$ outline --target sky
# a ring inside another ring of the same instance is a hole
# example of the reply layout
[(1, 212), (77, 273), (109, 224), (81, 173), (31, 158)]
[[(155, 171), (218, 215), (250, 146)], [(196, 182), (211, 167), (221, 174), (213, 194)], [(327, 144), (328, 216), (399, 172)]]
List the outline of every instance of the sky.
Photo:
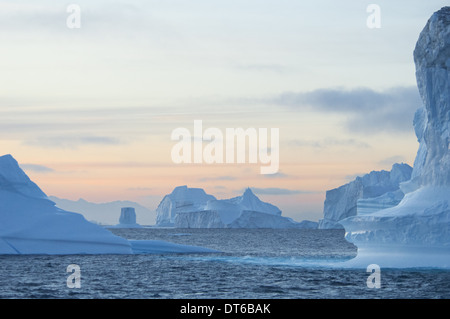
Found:
[[(416, 86), (413, 51), (420, 32), (433, 12), (446, 5), (445, 1), (369, 1), (351, 0), (335, 1), (253, 0), (89, 1), (65, 2), (63, 1), (0, 1), (0, 154), (12, 154), (34, 182), (48, 195), (75, 200), (81, 198), (94, 202), (133, 200), (154, 210), (164, 196), (180, 185), (199, 187), (218, 198), (240, 196), (245, 188), (251, 187), (260, 198), (279, 207), (284, 215), (298, 220), (317, 220), (322, 217), (325, 192), (373, 170), (389, 170), (396, 161), (413, 164), (418, 146), (412, 124), (414, 112), (422, 104)], [(170, 153), (177, 142), (171, 139), (172, 132), (179, 127), (194, 132), (194, 120), (202, 120), (203, 129), (214, 128), (224, 133), (227, 128), (279, 128), (279, 170), (275, 175), (260, 174), (261, 163), (195, 163), (175, 164)], [(367, 22), (373, 13), (366, 8), (375, 3), (380, 9), (380, 28), (369, 28)], [(67, 22), (74, 12), (66, 9), (73, 3), (79, 8), (79, 27), (71, 28)]]

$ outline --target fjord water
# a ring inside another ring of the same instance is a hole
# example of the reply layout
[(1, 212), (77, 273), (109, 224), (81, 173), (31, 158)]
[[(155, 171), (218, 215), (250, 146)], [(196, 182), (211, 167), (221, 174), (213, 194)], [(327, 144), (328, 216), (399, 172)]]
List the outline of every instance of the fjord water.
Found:
[[(179, 299), (210, 298), (254, 298), (258, 299), (325, 298), (450, 298), (450, 271), (439, 269), (380, 269), (381, 288), (368, 288), (367, 279), (370, 274), (364, 269), (341, 268), (338, 264), (354, 257), (357, 253), (357, 248), (345, 240), (343, 230), (262, 229), (198, 229), (142, 228), (138, 229), (110, 229), (116, 234), (129, 239), (162, 240), (183, 244), (202, 246), (222, 251), (214, 254), (183, 254), (91, 255), (0, 255), (0, 298), (175, 298)], [(81, 288), (67, 288), (67, 278), (72, 274), (65, 271), (70, 264), (80, 265)]]

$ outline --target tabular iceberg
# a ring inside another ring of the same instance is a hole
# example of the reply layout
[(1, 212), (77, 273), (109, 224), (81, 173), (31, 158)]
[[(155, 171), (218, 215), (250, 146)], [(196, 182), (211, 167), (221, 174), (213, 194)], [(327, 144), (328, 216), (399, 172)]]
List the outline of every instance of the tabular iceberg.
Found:
[(171, 194), (165, 196), (163, 200), (157, 209), (158, 214), (157, 220), (162, 222), (157, 226), (163, 226), (172, 225), (178, 228), (317, 228), (317, 223), (306, 221), (300, 223), (296, 222), (289, 218), (281, 216), (281, 210), (272, 204), (261, 201), (248, 187), (243, 195), (231, 199), (217, 200), (213, 195), (208, 195), (201, 189), (192, 189), (185, 186), (181, 186), (176, 188)]
[(405, 195), (401, 202), (395, 207), (350, 217), (340, 221), (346, 231), (346, 238), (358, 246), (358, 256), (351, 263), (358, 264), (376, 263), (386, 267), (450, 267), (450, 152), (449, 148), (450, 130), (450, 7), (444, 7), (432, 15), (420, 35), (414, 51), (414, 57), (418, 87), (425, 107), (416, 112), (414, 123), (415, 131), (420, 144), (414, 164), (411, 180), (399, 185)]

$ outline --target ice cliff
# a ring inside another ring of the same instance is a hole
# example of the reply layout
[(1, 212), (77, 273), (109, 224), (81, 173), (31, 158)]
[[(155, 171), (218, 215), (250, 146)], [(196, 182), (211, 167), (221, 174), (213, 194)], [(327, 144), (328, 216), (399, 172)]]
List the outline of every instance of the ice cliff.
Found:
[(419, 267), (450, 267), (450, 152), (449, 147), (450, 129), (450, 7), (445, 7), (433, 14), (420, 34), (414, 52), (414, 58), (418, 88), (425, 106), (417, 111), (414, 120), (414, 128), (420, 144), (414, 164), (411, 180), (399, 185), (405, 196), (397, 206), (354, 216), (340, 221), (346, 231), (346, 239), (358, 246), (358, 255), (354, 261), (356, 263), (372, 262), (388, 267), (404, 266)]
[(391, 171), (373, 171), (344, 185), (326, 192), (326, 198), (324, 204), (324, 218), (319, 221), (319, 229), (329, 229), (344, 228), (339, 222), (343, 219), (359, 214), (362, 210), (366, 211), (372, 211), (397, 205), (405, 195), (399, 188), (401, 183), (411, 178), (412, 169), (408, 164), (393, 164)]
[[(219, 200), (210, 195), (206, 195), (203, 190), (195, 189), (195, 192), (185, 186), (175, 188), (172, 194), (166, 196), (158, 207), (157, 212), (162, 216), (170, 216), (174, 206), (178, 208), (175, 213), (172, 225), (178, 228), (317, 228), (317, 224), (313, 222), (306, 222), (298, 223), (289, 218), (281, 216), (281, 212), (279, 208), (269, 203), (263, 202), (252, 192), (250, 188), (246, 189), (243, 195), (229, 199)], [(179, 193), (182, 189), (184, 196), (182, 201), (177, 201), (178, 196), (173, 196), (174, 193)], [(157, 220), (165, 220), (164, 218), (158, 219), (158, 214)], [(199, 195), (196, 198), (193, 194)], [(162, 223), (163, 226), (169, 223)]]

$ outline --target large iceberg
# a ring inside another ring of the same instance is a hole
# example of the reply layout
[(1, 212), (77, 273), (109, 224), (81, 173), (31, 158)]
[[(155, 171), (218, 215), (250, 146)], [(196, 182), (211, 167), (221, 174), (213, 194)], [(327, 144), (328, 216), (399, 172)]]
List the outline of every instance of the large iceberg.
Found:
[(319, 221), (319, 229), (335, 229), (344, 228), (339, 222), (348, 217), (354, 216), (358, 214), (362, 211), (372, 211), (390, 207), (397, 205), (405, 195), (400, 189), (400, 183), (411, 179), (412, 168), (407, 164), (393, 164), (391, 171), (374, 171), (357, 178), (351, 182), (326, 192), (326, 198), (324, 202), (324, 218)]
[[(158, 214), (157, 219), (164, 222), (158, 226), (172, 225), (178, 228), (317, 228), (317, 223), (306, 221), (299, 223), (289, 218), (281, 216), (281, 210), (272, 204), (261, 201), (248, 187), (243, 194), (243, 195), (229, 199), (217, 200), (212, 195), (208, 195), (201, 189), (192, 189), (185, 186), (181, 186), (176, 188), (170, 195), (165, 196), (163, 200), (157, 209)], [(172, 220), (168, 224), (168, 216), (171, 216)]]
[(399, 185), (405, 195), (401, 202), (394, 207), (358, 215), (339, 221), (346, 229), (346, 239), (358, 246), (358, 256), (350, 263), (357, 264), (375, 263), (387, 267), (450, 267), (450, 152), (449, 148), (450, 128), (450, 7), (444, 7), (432, 15), (420, 35), (414, 51), (414, 57), (418, 87), (425, 107), (416, 112), (414, 123), (415, 131), (420, 144), (415, 161), (411, 179)]
[(86, 221), (82, 215), (62, 210), (49, 200), (44, 192), (22, 171), (17, 162), (11, 155), (0, 156), (0, 254), (71, 254), (132, 253), (131, 245), (128, 241), (113, 234), (104, 228)]

